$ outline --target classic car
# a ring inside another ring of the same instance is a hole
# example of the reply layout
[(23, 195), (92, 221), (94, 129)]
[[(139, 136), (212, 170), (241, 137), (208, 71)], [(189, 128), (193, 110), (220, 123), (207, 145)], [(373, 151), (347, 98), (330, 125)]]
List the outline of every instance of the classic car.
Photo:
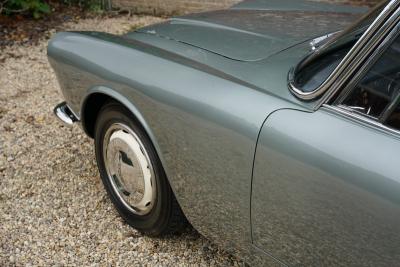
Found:
[(99, 32), (64, 32), (56, 34), (48, 44), (48, 57), (66, 101), (56, 106), (54, 112), (67, 126), (78, 122), (89, 137), (93, 137), (98, 168), (106, 190), (119, 213), (128, 224), (146, 234), (156, 236), (177, 231), (189, 221), (200, 233), (251, 265), (264, 266), (400, 266), (400, 77), (399, 0), (385, 1), (370, 9), (298, 0), (248, 0), (227, 9), (177, 17), (118, 36)]

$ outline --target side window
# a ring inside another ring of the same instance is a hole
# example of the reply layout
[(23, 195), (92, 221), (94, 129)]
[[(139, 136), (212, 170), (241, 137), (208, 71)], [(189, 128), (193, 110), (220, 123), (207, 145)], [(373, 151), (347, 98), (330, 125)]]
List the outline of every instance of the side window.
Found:
[(353, 112), (363, 114), (371, 119), (379, 121), (383, 124), (396, 129), (400, 131), (400, 38), (398, 37), (386, 50), (355, 86), (355, 87), (344, 96), (339, 98), (337, 105)]

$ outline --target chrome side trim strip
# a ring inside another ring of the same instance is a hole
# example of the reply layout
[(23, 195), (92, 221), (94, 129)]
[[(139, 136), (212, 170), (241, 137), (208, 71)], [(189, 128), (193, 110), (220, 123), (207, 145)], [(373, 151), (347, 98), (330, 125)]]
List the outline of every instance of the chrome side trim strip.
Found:
[[(288, 87), (295, 96), (303, 100), (312, 100), (320, 96), (331, 89), (321, 100), (315, 109), (318, 109), (330, 96), (336, 92), (336, 90), (332, 90), (332, 86), (340, 78), (340, 82), (346, 80), (368, 55), (381, 40), (390, 29), (391, 23), (387, 23), (387, 18), (391, 16), (397, 10), (400, 0), (392, 0), (385, 8), (382, 12), (368, 28), (356, 43), (350, 50), (338, 66), (320, 86), (311, 92), (304, 92), (295, 86), (294, 81), (294, 75), (297, 69), (292, 69), (289, 75)], [(339, 76), (343, 74), (343, 78)], [(338, 89), (338, 87), (334, 89)]]
[(322, 110), (325, 110), (332, 113), (341, 115), (345, 117), (353, 120), (373, 127), (386, 133), (388, 133), (395, 136), (395, 137), (400, 138), (400, 131), (389, 127), (383, 124), (377, 120), (370, 119), (361, 114), (358, 114), (349, 110), (334, 106), (331, 106), (327, 104), (323, 104), (322, 106)]
[(71, 126), (76, 122), (80, 120), (77, 117), (69, 107), (66, 102), (62, 102), (55, 107), (53, 111), (54, 111), (55, 116), (63, 123), (68, 126)]

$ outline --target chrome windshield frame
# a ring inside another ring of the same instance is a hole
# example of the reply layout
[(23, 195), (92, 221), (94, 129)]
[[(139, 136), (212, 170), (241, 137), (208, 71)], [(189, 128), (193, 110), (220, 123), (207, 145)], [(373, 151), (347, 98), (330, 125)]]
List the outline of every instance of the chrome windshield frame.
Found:
[(310, 92), (305, 92), (295, 86), (295, 78), (296, 68), (291, 69), (288, 75), (288, 86), (290, 91), (301, 100), (310, 101), (314, 100), (320, 97), (316, 106), (315, 105), (315, 110), (321, 106), (333, 95), (340, 89), (343, 84), (363, 62), (368, 56), (385, 37), (395, 24), (399, 12), (400, 0), (392, 0), (383, 10), (354, 45), (339, 64), (323, 83), (314, 90)]

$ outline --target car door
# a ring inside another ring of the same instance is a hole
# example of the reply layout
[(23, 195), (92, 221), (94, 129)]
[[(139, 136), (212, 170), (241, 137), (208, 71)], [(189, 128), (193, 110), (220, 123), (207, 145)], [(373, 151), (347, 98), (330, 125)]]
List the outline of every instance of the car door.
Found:
[(380, 47), (380, 52), (366, 62), (362, 70), (357, 71), (352, 79), (339, 95), (313, 113), (291, 110), (281, 110), (274, 113), (268, 118), (261, 131), (256, 152), (253, 175), (251, 206), (252, 234), (253, 245), (287, 265), (304, 266), (398, 266), (400, 260), (400, 39), (397, 34)]

